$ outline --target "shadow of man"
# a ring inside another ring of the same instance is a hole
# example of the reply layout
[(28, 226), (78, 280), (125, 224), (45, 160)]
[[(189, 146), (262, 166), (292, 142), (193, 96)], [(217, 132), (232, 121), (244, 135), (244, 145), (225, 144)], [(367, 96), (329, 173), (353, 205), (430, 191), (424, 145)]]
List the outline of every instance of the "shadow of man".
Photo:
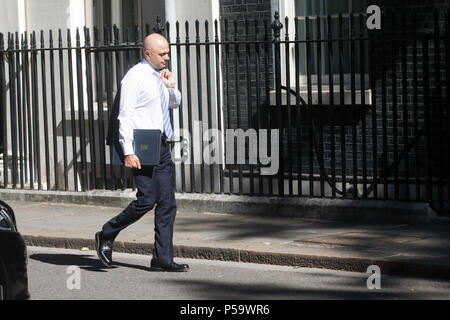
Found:
[[(92, 255), (64, 254), (52, 254), (47, 253), (43, 254), (31, 254), (28, 258), (45, 263), (62, 266), (77, 266), (84, 270), (95, 272), (106, 272), (105, 268), (106, 269), (110, 269), (112, 268), (107, 268), (98, 260), (96, 256)], [(138, 265), (123, 263), (119, 262), (115, 262), (115, 266), (113, 266), (113, 269), (119, 267), (119, 266), (124, 267), (147, 271), (149, 271), (149, 267)]]

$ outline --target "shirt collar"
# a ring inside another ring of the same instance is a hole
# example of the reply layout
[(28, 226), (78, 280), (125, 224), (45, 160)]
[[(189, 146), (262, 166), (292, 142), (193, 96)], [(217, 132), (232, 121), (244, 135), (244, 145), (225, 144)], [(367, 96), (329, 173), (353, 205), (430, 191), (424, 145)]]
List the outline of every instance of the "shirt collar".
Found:
[(151, 66), (147, 61), (147, 60), (144, 59), (140, 62), (143, 64), (147, 66), (148, 66), (148, 69), (149, 67), (151, 73), (156, 75), (158, 76), (161, 74)]

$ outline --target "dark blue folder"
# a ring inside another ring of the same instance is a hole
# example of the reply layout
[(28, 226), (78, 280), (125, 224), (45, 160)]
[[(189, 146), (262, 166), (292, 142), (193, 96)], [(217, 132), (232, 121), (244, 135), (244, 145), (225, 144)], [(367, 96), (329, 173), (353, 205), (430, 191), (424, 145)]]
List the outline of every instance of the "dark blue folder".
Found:
[(160, 160), (160, 156), (161, 138), (162, 134), (160, 130), (150, 129), (134, 129), (134, 146), (135, 154), (138, 158), (142, 166), (146, 166), (155, 165), (159, 164)]

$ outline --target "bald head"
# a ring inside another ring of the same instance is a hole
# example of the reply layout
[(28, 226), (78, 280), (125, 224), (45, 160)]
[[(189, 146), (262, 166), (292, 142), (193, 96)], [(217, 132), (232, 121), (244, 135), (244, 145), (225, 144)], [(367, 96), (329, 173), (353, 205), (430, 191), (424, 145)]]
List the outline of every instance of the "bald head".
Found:
[(168, 45), (166, 38), (161, 35), (157, 33), (155, 33), (148, 35), (144, 40), (143, 45), (143, 49), (145, 50), (149, 50), (153, 48), (155, 48), (159, 46), (163, 46)]
[(157, 33), (149, 34), (144, 40), (143, 45), (143, 53), (146, 60), (155, 70), (159, 71), (165, 68), (166, 64), (169, 59), (169, 45), (166, 39), (161, 35)]

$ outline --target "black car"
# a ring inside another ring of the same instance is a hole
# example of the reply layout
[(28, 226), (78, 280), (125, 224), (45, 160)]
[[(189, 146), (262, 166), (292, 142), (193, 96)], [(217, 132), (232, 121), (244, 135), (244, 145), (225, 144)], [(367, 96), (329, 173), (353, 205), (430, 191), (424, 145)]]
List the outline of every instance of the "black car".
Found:
[(0, 300), (21, 300), (29, 298), (27, 271), (27, 254), (25, 242), (21, 235), (17, 230), (17, 226), (13, 210), (7, 204), (0, 200)]

